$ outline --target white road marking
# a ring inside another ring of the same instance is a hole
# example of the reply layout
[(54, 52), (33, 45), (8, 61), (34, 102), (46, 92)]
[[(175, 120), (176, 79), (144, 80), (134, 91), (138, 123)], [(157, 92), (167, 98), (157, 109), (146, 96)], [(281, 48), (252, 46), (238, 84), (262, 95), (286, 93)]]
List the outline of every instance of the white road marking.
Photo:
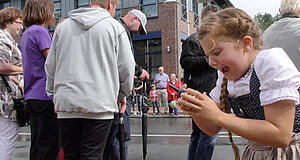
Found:
[[(190, 136), (190, 135), (174, 134), (149, 134), (146, 136), (151, 137), (178, 137), (189, 138)], [(228, 136), (227, 137), (227, 132), (219, 132), (219, 133), (218, 137), (223, 138), (227, 138)], [(24, 136), (29, 136), (32, 134), (28, 133), (19, 133), (19, 135)], [(142, 134), (131, 134), (132, 137), (142, 137)], [(242, 138), (239, 136), (233, 135), (234, 138)]]

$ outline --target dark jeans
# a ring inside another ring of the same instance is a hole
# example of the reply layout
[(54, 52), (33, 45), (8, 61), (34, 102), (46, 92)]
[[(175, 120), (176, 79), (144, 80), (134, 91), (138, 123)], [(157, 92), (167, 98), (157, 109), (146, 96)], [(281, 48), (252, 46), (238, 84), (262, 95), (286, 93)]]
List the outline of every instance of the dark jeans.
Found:
[(142, 104), (141, 105), (142, 101), (142, 95), (138, 94), (137, 94), (135, 95), (134, 96), (134, 103), (135, 101), (134, 105), (132, 101), (129, 102), (131, 107), (131, 105), (133, 105), (137, 106), (139, 112), (143, 111), (141, 110)]
[(59, 149), (59, 137), (58, 124), (57, 115), (54, 111), (54, 105), (52, 100), (47, 101), (37, 100), (27, 100), (27, 104), (29, 108), (30, 116), (31, 141), (30, 152), (30, 160), (55, 160), (57, 157)]
[(106, 144), (103, 157), (103, 160), (120, 160), (120, 156), (119, 145), (118, 141), (117, 136), (119, 129), (119, 113), (115, 113), (111, 128), (109, 134)]
[(160, 113), (159, 106), (159, 102), (152, 102), (153, 111), (153, 115), (155, 112), (155, 108), (157, 108), (157, 109), (158, 113), (157, 111), (158, 115)]
[(103, 160), (103, 154), (105, 146), (111, 126), (113, 120), (107, 120), (85, 119), (76, 118), (72, 119), (59, 119), (61, 141), (64, 152), (64, 160)]
[[(119, 130), (118, 128), (119, 116), (117, 112), (114, 117), (113, 123), (110, 131), (108, 140), (106, 144), (103, 160), (120, 160), (120, 154), (119, 141), (117, 138), (117, 134)], [(127, 100), (125, 113), (123, 114), (125, 131), (126, 132), (125, 149), (125, 160), (128, 160), (128, 147), (130, 143), (130, 112), (131, 106), (134, 104), (129, 100)]]
[(198, 128), (198, 127), (193, 120), (192, 123), (192, 128), (193, 130), (191, 136), (189, 147), (188, 156), (187, 160), (211, 160), (214, 148), (216, 143), (217, 137), (218, 135), (213, 136), (209, 136)]

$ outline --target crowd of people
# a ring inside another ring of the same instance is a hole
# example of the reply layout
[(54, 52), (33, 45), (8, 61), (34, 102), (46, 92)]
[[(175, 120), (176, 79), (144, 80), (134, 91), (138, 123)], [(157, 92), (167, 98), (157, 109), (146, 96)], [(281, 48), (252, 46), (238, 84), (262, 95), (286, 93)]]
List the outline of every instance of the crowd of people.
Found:
[[(148, 84), (143, 84), (143, 81), (136, 79), (135, 84), (132, 95), (134, 98), (134, 102), (132, 105), (132, 113), (135, 115), (140, 114), (141, 116), (142, 112), (142, 97), (145, 96), (147, 97), (150, 105), (148, 107), (152, 107), (152, 111), (153, 115), (169, 114), (170, 115), (179, 115), (177, 101), (179, 97), (177, 91), (170, 87), (170, 84), (174, 86), (178, 89), (182, 87), (182, 81), (177, 77), (175, 73), (171, 73), (170, 78), (168, 74), (164, 73), (164, 67), (160, 66), (158, 70), (159, 72), (160, 73), (156, 74), (152, 82), (147, 82), (150, 83), (150, 89), (146, 89), (145, 86)], [(161, 110), (164, 109), (164, 111)]]
[[(291, 160), (300, 159), (300, 74), (299, 70), (300, 58), (299, 38), (300, 30), (300, 0), (281, 0), (280, 13), (282, 18), (270, 26), (263, 34), (252, 18), (243, 10), (235, 8), (228, 8), (221, 10), (216, 5), (208, 5), (201, 10), (201, 25), (198, 31), (187, 38), (182, 45), (182, 53), (180, 59), (181, 66), (184, 70), (184, 76), (182, 80), (174, 73), (167, 75), (162, 65), (158, 69), (158, 74), (151, 78), (148, 72), (135, 63), (133, 53), (132, 34), (146, 35), (147, 18), (143, 12), (134, 9), (118, 20), (114, 19), (115, 10), (120, 0), (90, 0), (90, 7), (72, 10), (64, 20), (57, 25), (54, 34), (50, 34), (46, 27), (54, 24), (54, 4), (52, 0), (27, 0), (23, 11), (13, 7), (4, 8), (0, 12), (0, 126), (0, 159), (7, 160), (12, 159), (12, 152), (19, 133), (19, 126), (14, 102), (16, 98), (25, 98), (27, 110), (30, 116), (30, 129), (31, 133), (30, 160), (53, 160), (58, 158), (59, 150), (64, 152), (63, 160), (103, 159), (108, 160), (128, 159), (128, 146), (130, 142), (130, 114), (132, 109), (134, 114), (143, 112), (144, 96), (148, 98), (155, 115), (165, 114), (178, 115), (179, 108), (192, 117), (192, 131), (187, 160), (211, 160), (218, 133), (222, 127), (226, 129), (235, 154), (235, 159), (255, 160), (260, 159)], [(119, 131), (118, 123), (120, 119), (124, 119), (125, 131), (125, 155), (120, 155), (119, 144), (116, 136)], [(232, 139), (232, 132), (250, 141), (241, 157), (238, 149)], [(171, 85), (177, 88), (184, 88), (187, 92), (179, 95)], [(151, 90), (145, 91), (146, 81), (150, 82)], [(21, 38), (20, 46), (16, 42)]]

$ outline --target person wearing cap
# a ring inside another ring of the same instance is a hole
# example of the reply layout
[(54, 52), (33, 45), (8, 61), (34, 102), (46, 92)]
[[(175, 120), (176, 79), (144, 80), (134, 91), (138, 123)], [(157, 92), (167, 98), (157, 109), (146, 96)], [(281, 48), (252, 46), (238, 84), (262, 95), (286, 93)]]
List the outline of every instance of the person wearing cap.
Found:
[[(134, 52), (132, 41), (132, 35), (135, 34), (147, 35), (146, 26), (145, 28), (147, 21), (145, 14), (139, 10), (134, 9), (130, 11), (122, 18), (119, 18), (120, 23), (123, 25), (126, 31), (131, 44), (131, 47), (133, 54)], [(142, 69), (139, 65), (136, 64), (135, 69), (135, 76), (139, 78), (140, 79), (149, 79), (149, 74), (146, 70)]]
[[(138, 34), (145, 35), (147, 34), (146, 27), (145, 27), (147, 22), (146, 15), (142, 12), (139, 10), (134, 9), (130, 11), (122, 18), (119, 18), (119, 21), (122, 25), (124, 27), (129, 39), (132, 52), (133, 54), (134, 52), (132, 41), (132, 38), (133, 34)], [(119, 114), (115, 114), (114, 117), (113, 124), (111, 128), (108, 140), (106, 144), (104, 155), (103, 159), (106, 160), (111, 159), (109, 158), (116, 160), (120, 160), (120, 153), (118, 141), (116, 136), (118, 131), (118, 128)], [(133, 103), (133, 99), (132, 95), (127, 97), (126, 105), (126, 109), (124, 114), (122, 115), (124, 119), (124, 123), (126, 135), (125, 146), (125, 160), (129, 159), (128, 158), (128, 146), (130, 142), (130, 113), (131, 107)], [(138, 65), (136, 63), (135, 68), (135, 80), (148, 80), (149, 78), (149, 73)], [(135, 81), (134, 84), (136, 83)]]

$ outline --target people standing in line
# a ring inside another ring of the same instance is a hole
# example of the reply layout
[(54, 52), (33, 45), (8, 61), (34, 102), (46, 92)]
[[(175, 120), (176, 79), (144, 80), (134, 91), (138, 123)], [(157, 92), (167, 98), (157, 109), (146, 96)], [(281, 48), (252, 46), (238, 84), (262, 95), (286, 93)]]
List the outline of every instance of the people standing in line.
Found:
[[(151, 91), (150, 89), (149, 96), (150, 96), (153, 109), (153, 115), (160, 115), (159, 104), (159, 93), (156, 89), (156, 85), (154, 84), (151, 85)], [(155, 113), (155, 108), (157, 108), (157, 113)]]
[(21, 52), (18, 48), (18, 45), (15, 40), (20, 36), (23, 28), (22, 17), (22, 13), (19, 9), (12, 7), (1, 9), (0, 14), (0, 74), (7, 80), (10, 85), (12, 92), (8, 91), (1, 77), (0, 78), (0, 101), (1, 105), (0, 110), (0, 154), (2, 160), (12, 160), (12, 153), (18, 136), (19, 130), (19, 126), (16, 120), (16, 111), (12, 108), (14, 107), (13, 98), (21, 98), (21, 93), (18, 87), (22, 86), (22, 72), (23, 74)]
[(168, 96), (166, 88), (167, 88), (167, 82), (169, 81), (169, 77), (168, 75), (164, 73), (164, 67), (162, 66), (160, 67), (159, 68), (159, 73), (155, 75), (154, 80), (154, 84), (156, 84), (156, 88), (159, 92), (159, 99), (160, 107), (162, 107), (162, 103), (164, 103), (164, 113), (167, 114), (168, 110), (168, 103), (167, 98)]
[(63, 21), (56, 29), (53, 37), (53, 41), (45, 67), (47, 75), (47, 82), (46, 89), (48, 94), (54, 97), (55, 108), (58, 115), (59, 120), (61, 141), (64, 152), (64, 160), (94, 159), (102, 160), (105, 146), (115, 113), (124, 112), (126, 105), (126, 99), (133, 87), (134, 69), (135, 64), (128, 37), (124, 28), (120, 23), (113, 18), (119, 0), (91, 0), (90, 8), (81, 8), (70, 11), (68, 18)]
[[(134, 9), (130, 11), (122, 18), (119, 18), (119, 20), (120, 24), (124, 27), (129, 39), (132, 52), (133, 54), (134, 52), (132, 41), (132, 38), (133, 34), (139, 34), (143, 35), (147, 34), (146, 28), (145, 27), (147, 22), (146, 15), (142, 12)], [(112, 158), (116, 160), (120, 159), (119, 143), (115, 136), (118, 131), (118, 124), (117, 126), (115, 122), (114, 124), (116, 125), (113, 125), (109, 135), (109, 140), (105, 149), (104, 158), (105, 159)], [(128, 145), (129, 147), (131, 133), (130, 132), (130, 120), (131, 106), (135, 104), (133, 104), (133, 98), (135, 98), (131, 95), (126, 98), (127, 101), (125, 113), (121, 115), (123, 116), (126, 135), (125, 146), (125, 159), (127, 160), (128, 158)], [(138, 65), (136, 63), (135, 67), (135, 71), (134, 75), (137, 79), (134, 82), (134, 86), (137, 82), (142, 85), (142, 80), (148, 80), (149, 78), (149, 73)], [(140, 95), (136, 97), (138, 101), (137, 100), (138, 106), (139, 107), (141, 107), (141, 100), (142, 96)], [(119, 121), (119, 115), (115, 114), (114, 121)], [(140, 113), (142, 113), (140, 109)]]
[[(210, 65), (218, 70), (219, 75), (216, 86), (210, 93), (210, 97), (205, 93), (201, 93), (192, 89), (187, 89), (187, 93), (182, 94), (179, 101), (181, 108), (189, 113), (193, 118), (198, 126), (209, 135), (216, 135), (222, 127), (229, 131), (230, 141), (232, 142), (232, 133), (236, 134), (244, 138), (250, 140), (244, 151), (242, 158), (247, 160), (266, 159), (278, 160), (285, 159), (293, 160), (300, 159), (300, 107), (299, 103), (300, 81), (300, 74), (297, 69), (282, 48), (274, 48), (266, 50), (261, 50), (263, 43), (260, 30), (252, 18), (243, 11), (236, 8), (228, 8), (206, 18), (199, 29), (199, 40), (204, 50)], [(236, 145), (232, 143), (237, 159), (239, 156)], [(229, 112), (234, 111), (235, 116)]]
[(58, 123), (57, 115), (54, 110), (54, 104), (51, 97), (47, 96), (45, 88), (46, 84), (46, 75), (44, 65), (51, 45), (52, 37), (45, 27), (47, 25), (52, 25), (54, 21), (54, 5), (52, 0), (27, 0), (25, 4), (23, 22), (26, 29), (22, 36), (22, 43), (21, 45), (23, 61), (24, 81), (24, 87), (25, 99), (29, 108), (30, 116), (31, 141), (30, 152), (30, 160), (43, 160), (47, 159), (51, 160), (57, 157), (59, 148)]
[(180, 87), (181, 89), (181, 81), (177, 79), (175, 72), (174, 74), (173, 72), (170, 76), (170, 81), (168, 81), (166, 86), (168, 97), (168, 102), (170, 106), (169, 107), (169, 114), (173, 114), (173, 109), (170, 104), (173, 101), (177, 101), (178, 99), (178, 93), (168, 85), (171, 84), (175, 86), (175, 87), (179, 89)]
[(281, 18), (280, 20), (275, 22), (268, 28), (263, 32), (264, 48), (267, 49), (277, 47), (283, 48), (295, 65), (297, 68), (299, 72), (300, 70), (300, 42), (299, 44), (300, 38), (300, 0), (281, 0), (281, 5), (279, 10), (280, 12)]
[[(187, 85), (187, 87), (197, 90), (197, 91), (209, 93), (215, 86), (217, 78), (217, 70), (211, 67), (206, 61), (206, 57), (203, 49), (198, 41), (198, 33), (194, 33), (185, 40), (182, 45), (182, 52), (180, 60), (180, 64), (184, 70), (184, 81)], [(213, 153), (217, 138), (217, 136), (210, 136), (201, 130), (200, 130), (192, 119), (192, 130), (188, 154), (188, 160), (208, 160), (212, 158)], [(215, 13), (220, 9), (215, 5), (207, 5), (202, 9), (201, 18), (202, 22), (209, 14)]]

